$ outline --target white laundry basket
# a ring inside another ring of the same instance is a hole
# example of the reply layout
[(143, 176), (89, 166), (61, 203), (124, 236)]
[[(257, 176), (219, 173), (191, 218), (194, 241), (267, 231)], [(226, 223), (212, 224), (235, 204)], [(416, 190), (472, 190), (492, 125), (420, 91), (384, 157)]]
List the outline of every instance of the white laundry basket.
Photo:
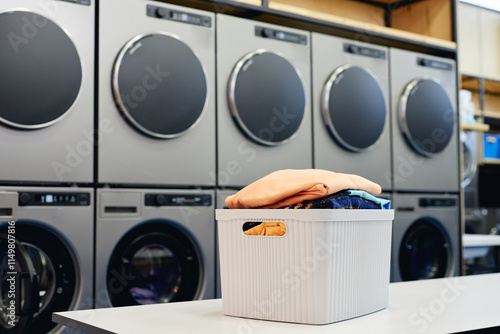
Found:
[[(391, 238), (394, 210), (349, 209), (217, 209), (216, 214), (218, 229), (223, 313), (227, 315), (260, 319), (309, 324), (326, 324), (360, 316), (386, 308), (388, 304), (388, 288), (390, 276)], [(279, 221), (286, 225), (286, 233), (282, 236), (252, 236), (244, 234), (243, 225), (247, 222), (258, 222)]]

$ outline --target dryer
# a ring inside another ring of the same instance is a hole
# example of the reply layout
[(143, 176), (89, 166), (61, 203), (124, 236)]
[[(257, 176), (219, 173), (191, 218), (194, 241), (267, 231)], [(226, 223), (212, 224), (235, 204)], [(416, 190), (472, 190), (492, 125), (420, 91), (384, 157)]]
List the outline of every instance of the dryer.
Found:
[(461, 240), (459, 212), (460, 208), (458, 195), (444, 194), (393, 194), (393, 207), (396, 213), (393, 228), (391, 267), (391, 281), (395, 282), (456, 276), (460, 275), (461, 259)]
[(217, 115), (218, 183), (220, 187), (232, 186), (237, 187), (244, 186), (276, 170), (290, 168), (312, 168), (312, 145), (310, 99), (310, 32), (219, 14), (217, 14), (217, 91), (218, 111)]
[(215, 280), (215, 245), (214, 190), (97, 189), (96, 248), (96, 308), (207, 299), (214, 298)]
[(392, 189), (389, 92), (389, 61), (388, 48), (312, 32), (312, 58), (314, 167), (333, 171), (360, 175), (381, 185), (383, 191)]
[[(16, 281), (18, 302), (26, 313), (21, 317), (16, 317), (14, 327), (5, 322), (13, 319), (0, 316), (0, 328), (3, 333), (56, 333), (73, 331), (52, 322), (52, 313), (54, 312), (93, 308), (94, 204), (94, 190), (89, 188), (0, 187), (0, 207), (2, 212), (13, 216), (0, 219), (0, 235), (10, 235), (8, 243), (16, 239), (15, 254), (15, 270), (12, 270), (8, 249), (5, 245), (0, 248), (2, 280), (16, 275)], [(8, 296), (3, 294), (4, 302)], [(1, 239), (0, 243), (4, 243), (6, 239)]]
[(94, 68), (94, 37), (95, 1), (89, 0), (62, 1), (44, 0), (37, 1), (23, 0), (7, 0), (0, 3), (0, 30), (5, 32), (0, 39), (0, 120), (0, 155), (8, 158), (8, 164), (3, 164), (0, 175), (0, 181), (11, 183), (91, 183), (93, 179), (93, 152), (94, 110), (93, 106)]
[(479, 133), (476, 131), (461, 131), (460, 136), (460, 140), (463, 153), (462, 166), (462, 180), (461, 185), (464, 191), (464, 204), (466, 209), (479, 209), (478, 186), (478, 162), (479, 158), (478, 154), (479, 146)]
[(416, 191), (423, 191), (458, 192), (460, 185), (458, 142), (457, 109), (457, 88), (456, 61), (399, 49), (390, 49), (390, 67), (392, 112), (393, 181), (395, 190)]
[(122, 0), (107, 0), (101, 2), (99, 8), (99, 91), (98, 106), (100, 134), (98, 156), (98, 182), (102, 184), (128, 184), (186, 186), (196, 185), (203, 186), (215, 185), (215, 22), (213, 13), (152, 1)]

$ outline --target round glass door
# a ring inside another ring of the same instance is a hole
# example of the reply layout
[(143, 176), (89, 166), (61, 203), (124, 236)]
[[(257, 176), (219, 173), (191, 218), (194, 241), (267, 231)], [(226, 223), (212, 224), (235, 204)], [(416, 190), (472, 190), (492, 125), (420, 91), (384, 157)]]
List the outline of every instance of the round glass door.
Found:
[(164, 220), (155, 220), (143, 224), (129, 231), (120, 241), (115, 248), (108, 264), (107, 277), (108, 292), (113, 306), (122, 306), (173, 302), (194, 300), (200, 298), (202, 292), (204, 272), (200, 254), (196, 245), (188, 233), (174, 223)]
[(477, 133), (471, 132), (461, 132), (461, 139), (463, 152), (462, 169), (462, 187), (467, 187), (471, 182), (475, 175), (477, 171), (477, 153), (476, 155), (477, 147), (477, 140), (473, 137), (477, 137)]
[(48, 18), (31, 12), (17, 10), (0, 13), (0, 31), (5, 32), (0, 39), (0, 123), (19, 129), (36, 129), (45, 127), (55, 123), (67, 113), (77, 98), (82, 82), (82, 66), (75, 46), (66, 32)]
[(387, 115), (387, 107), (383, 91), (377, 79), (367, 70), (361, 67), (349, 65), (345, 65), (335, 70), (328, 79), (323, 89), (321, 101), (321, 109), (324, 122), (333, 138), (345, 149), (356, 152), (364, 151), (374, 147), (381, 137), (385, 126)]
[(125, 45), (118, 56), (114, 66), (112, 87), (115, 100), (120, 110), (129, 123), (142, 133), (154, 138), (165, 139), (178, 137), (193, 128), (200, 120), (206, 104), (208, 91), (207, 80), (203, 66), (190, 47), (179, 39), (172, 35), (160, 33), (136, 36)]
[(405, 88), (400, 101), (399, 110), (399, 121), (400, 129), (410, 145), (415, 151), (424, 156), (431, 157), (444, 151), (450, 142), (454, 131), (456, 119), (454, 107), (447, 93), (439, 83), (431, 79), (415, 79), (408, 84)]
[(24, 220), (18, 220), (16, 224), (16, 238), (22, 245), (37, 277), (37, 295), (32, 295), (31, 303), (36, 304), (31, 329), (26, 333), (46, 333), (54, 329), (58, 325), (52, 322), (52, 312), (72, 310), (78, 298), (80, 281), (76, 258), (68, 245), (59, 233), (45, 224), (40, 222)]
[(449, 237), (447, 233), (439, 222), (432, 218), (423, 218), (414, 222), (408, 229), (404, 235), (399, 250), (399, 263), (400, 273), (403, 281), (423, 279), (439, 278), (448, 276), (451, 271), (453, 261), (451, 251), (451, 245)]
[(228, 87), (228, 100), (231, 114), (241, 131), (252, 140), (261, 145), (274, 146), (283, 144), (295, 137), (305, 116), (306, 97), (303, 82), (296, 68), (284, 57), (274, 52), (263, 50), (256, 50), (246, 55), (237, 63), (230, 76)]
[(2, 333), (12, 334), (23, 333), (28, 330), (37, 306), (33, 304), (38, 293), (37, 276), (29, 255), (23, 245), (11, 238), (16, 234), (9, 234), (5, 225), (1, 227), (0, 241), (0, 328)]

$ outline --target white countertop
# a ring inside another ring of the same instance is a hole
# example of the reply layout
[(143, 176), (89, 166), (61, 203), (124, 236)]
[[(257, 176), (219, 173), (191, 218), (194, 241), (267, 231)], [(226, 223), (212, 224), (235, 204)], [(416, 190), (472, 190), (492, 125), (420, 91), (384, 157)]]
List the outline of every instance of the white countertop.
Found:
[(474, 247), (495, 246), (500, 246), (500, 235), (492, 235), (472, 234), (463, 234), (462, 239), (463, 247)]
[(306, 325), (256, 320), (226, 316), (222, 315), (222, 303), (220, 299), (89, 310), (53, 313), (53, 321), (90, 334), (106, 333), (137, 334), (161, 333), (192, 334), (198, 333), (209, 334), (239, 333), (243, 334), (344, 333), (390, 333), (399, 334), (422, 333), (453, 333), (482, 328), (500, 327), (500, 273), (389, 284), (389, 305), (387, 309), (353, 319), (327, 325)]

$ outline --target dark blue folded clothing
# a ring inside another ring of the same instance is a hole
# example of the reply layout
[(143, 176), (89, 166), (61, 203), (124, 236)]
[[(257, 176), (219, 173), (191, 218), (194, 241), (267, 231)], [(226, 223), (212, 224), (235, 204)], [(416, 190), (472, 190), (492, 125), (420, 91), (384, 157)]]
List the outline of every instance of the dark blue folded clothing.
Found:
[(378, 198), (364, 192), (348, 190), (344, 190), (315, 200), (309, 200), (283, 207), (281, 209), (388, 209), (390, 206), (390, 201)]

